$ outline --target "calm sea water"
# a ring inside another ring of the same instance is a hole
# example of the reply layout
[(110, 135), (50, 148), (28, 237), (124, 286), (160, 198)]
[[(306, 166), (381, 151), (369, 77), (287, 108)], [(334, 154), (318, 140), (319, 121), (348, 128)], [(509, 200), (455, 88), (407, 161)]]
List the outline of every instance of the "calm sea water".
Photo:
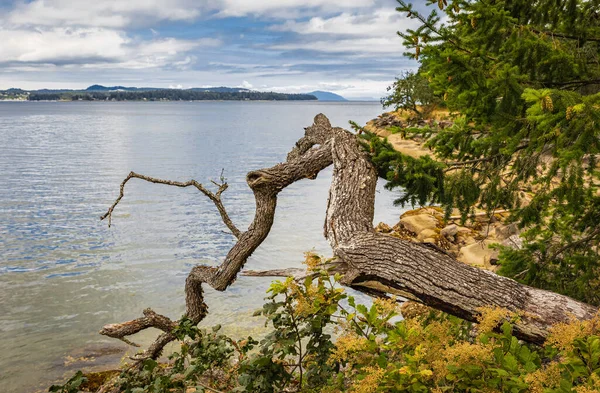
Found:
[[(98, 219), (118, 195), (119, 184), (129, 171), (176, 180), (195, 179), (206, 184), (223, 172), (230, 186), (223, 199), (238, 228), (245, 229), (254, 215), (254, 199), (244, 180), (246, 172), (280, 162), (319, 111), (326, 114), (334, 125), (346, 127), (350, 119), (363, 123), (382, 112), (377, 103), (239, 102), (151, 103), (4, 103), (0, 103), (0, 392), (26, 392), (40, 389), (74, 369), (105, 366), (123, 356), (122, 345), (97, 333), (104, 324), (125, 321), (139, 316), (146, 306), (177, 319), (184, 311), (184, 280), (191, 267), (197, 263), (218, 264), (233, 243), (211, 202), (197, 191), (131, 181), (126, 187), (126, 196), (114, 212), (112, 229)], [(249, 270), (299, 266), (305, 251), (313, 249), (328, 256), (331, 252), (321, 233), (331, 172), (326, 169), (315, 181), (303, 180), (281, 192), (275, 222), (270, 235), (245, 265)], [(236, 336), (259, 333), (264, 323), (250, 314), (261, 305), (271, 279), (241, 277), (224, 294), (206, 289), (210, 313), (203, 325), (222, 324), (227, 332)], [(384, 190), (380, 183), (376, 209), (376, 221), (393, 223), (401, 212), (391, 204), (396, 195)], [(144, 332), (134, 339), (143, 344), (150, 342), (157, 332)]]

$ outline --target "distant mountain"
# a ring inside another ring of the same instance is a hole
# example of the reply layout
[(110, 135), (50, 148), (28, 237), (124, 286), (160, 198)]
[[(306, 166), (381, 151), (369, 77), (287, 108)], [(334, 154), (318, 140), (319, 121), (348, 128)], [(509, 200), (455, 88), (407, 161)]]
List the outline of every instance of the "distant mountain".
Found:
[(110, 86), (106, 86), (96, 84), (88, 87), (85, 91), (90, 92), (98, 92), (121, 91), (137, 91), (135, 92), (144, 91), (169, 90), (181, 90), (197, 92), (207, 92), (230, 93), (249, 92), (249, 89), (241, 88), (223, 87), (225, 86), (217, 87), (196, 88), (182, 89), (154, 88), (150, 87), (140, 87)]
[(348, 101), (347, 99), (341, 96), (334, 93), (323, 91), (314, 91), (306, 94), (313, 95), (320, 101)]
[(140, 88), (134, 87), (116, 86), (112, 86), (108, 87), (100, 85), (95, 84), (85, 89), (85, 91), (105, 92), (112, 91), (136, 91), (145, 90), (143, 91), (152, 90), (158, 90), (158, 88)]

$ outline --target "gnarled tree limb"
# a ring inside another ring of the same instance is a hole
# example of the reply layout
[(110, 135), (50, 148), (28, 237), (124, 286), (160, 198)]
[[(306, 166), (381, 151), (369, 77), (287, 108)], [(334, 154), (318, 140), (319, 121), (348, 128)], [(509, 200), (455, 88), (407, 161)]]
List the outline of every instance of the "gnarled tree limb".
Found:
[[(217, 267), (201, 265), (194, 267), (186, 279), (186, 316), (196, 324), (206, 316), (208, 307), (204, 301), (202, 284), (206, 283), (217, 290), (223, 291), (235, 281), (236, 277), (248, 258), (267, 236), (272, 226), (279, 192), (289, 185), (304, 178), (313, 178), (323, 169), (332, 164), (331, 142), (327, 139), (327, 129), (317, 124), (308, 128), (305, 136), (290, 153), (286, 162), (265, 169), (249, 172), (246, 179), (255, 196), (256, 208), (254, 219), (246, 232), (239, 232), (229, 218), (219, 196), (227, 187), (226, 183), (220, 185), (219, 190), (215, 195), (193, 179), (185, 183), (154, 178), (131, 172), (121, 184), (118, 198), (101, 219), (110, 218), (114, 209), (123, 197), (125, 184), (132, 178), (137, 178), (154, 183), (183, 187), (194, 186), (211, 199), (217, 207), (225, 223), (239, 239), (230, 250), (222, 263)], [(100, 333), (123, 340), (127, 336), (151, 326), (160, 328), (147, 319), (142, 318), (133, 321), (105, 326)], [(139, 359), (158, 357), (167, 343), (176, 338), (170, 333), (165, 331)]]
[[(195, 266), (186, 279), (186, 314), (195, 324), (205, 318), (208, 308), (204, 301), (202, 284), (206, 283), (217, 290), (222, 291), (232, 284), (248, 258), (267, 236), (273, 223), (278, 193), (289, 185), (301, 179), (315, 177), (320, 171), (333, 163), (333, 173), (324, 228), (324, 233), (336, 257), (336, 271), (343, 273), (343, 284), (370, 294), (396, 293), (471, 321), (476, 320), (482, 306), (497, 306), (521, 313), (522, 317), (515, 327), (515, 334), (528, 341), (540, 343), (546, 338), (552, 325), (572, 318), (589, 319), (597, 312), (596, 308), (565, 296), (529, 287), (507, 278), (466, 265), (438, 250), (375, 232), (373, 228), (374, 203), (377, 175), (368, 155), (359, 145), (356, 135), (340, 128), (332, 128), (326, 116), (319, 114), (288, 156), (286, 162), (265, 169), (249, 172), (246, 179), (255, 196), (256, 208), (253, 222), (245, 232), (239, 232), (231, 222), (220, 200), (220, 196), (227, 184), (221, 185), (217, 193), (213, 194), (193, 180), (185, 183), (166, 181), (132, 173), (121, 184), (120, 195), (102, 219), (110, 215), (123, 196), (124, 184), (132, 178), (181, 187), (195, 186), (215, 203), (225, 223), (238, 239), (219, 267)], [(130, 332), (136, 332), (148, 325), (157, 326), (146, 317), (119, 325), (109, 325), (102, 330), (103, 334), (123, 339)], [(155, 358), (174, 337), (167, 329), (143, 355)]]

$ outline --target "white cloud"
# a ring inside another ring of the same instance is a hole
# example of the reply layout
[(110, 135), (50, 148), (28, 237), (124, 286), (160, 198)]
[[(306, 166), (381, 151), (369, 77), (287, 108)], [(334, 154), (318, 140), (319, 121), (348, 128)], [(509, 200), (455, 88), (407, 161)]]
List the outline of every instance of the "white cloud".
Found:
[(73, 29), (69, 28), (54, 28), (46, 31), (38, 30), (10, 30), (0, 29), (0, 61), (7, 62), (38, 63), (67, 63), (84, 59), (94, 59), (98, 62), (111, 61), (125, 57), (127, 53), (126, 45), (131, 41), (124, 34), (115, 31), (96, 28)]
[(239, 87), (241, 88), (250, 89), (254, 88), (253, 87), (253, 85), (247, 81), (245, 79)]
[(400, 40), (396, 37), (387, 37), (359, 38), (353, 39), (347, 38), (339, 40), (331, 39), (324, 39), (315, 41), (297, 42), (278, 44), (269, 47), (272, 49), (287, 51), (296, 50), (302, 50), (315, 51), (327, 53), (347, 53), (357, 57), (367, 57), (376, 54), (383, 54), (397, 56), (401, 56), (404, 50)]
[(181, 68), (185, 67), (193, 63), (194, 58), (187, 53), (199, 47), (214, 47), (220, 44), (219, 40), (208, 38), (193, 40), (181, 40), (172, 38), (154, 39), (147, 41), (138, 41), (128, 37), (125, 33), (109, 29), (99, 28), (59, 28), (28, 30), (12, 30), (0, 29), (0, 61), (7, 64), (21, 63), (28, 64), (35, 63), (65, 66), (76, 64), (86, 68), (128, 68), (133, 69), (171, 66)]
[(191, 21), (198, 17), (201, 12), (200, 7), (194, 6), (194, 2), (187, 0), (79, 0), (75, 1), (67, 0), (36, 0), (26, 3), (21, 3), (11, 12), (6, 16), (6, 21), (13, 26), (33, 25), (42, 26), (87, 26), (121, 28), (130, 25), (141, 25), (163, 20), (180, 21)]
[(311, 9), (319, 13), (325, 12), (329, 13), (347, 9), (351, 9), (371, 7), (375, 4), (375, 0), (348, 0), (340, 2), (334, 2), (330, 0), (230, 0), (221, 0), (217, 2), (211, 2), (214, 8), (219, 10), (219, 16), (237, 16), (256, 15), (272, 17), (291, 17), (306, 14), (302, 10)]
[(393, 81), (389, 80), (384, 81), (364, 79), (353, 79), (349, 80), (344, 80), (343, 83), (333, 82), (326, 82), (306, 83), (294, 85), (264, 85), (258, 90), (291, 93), (304, 93), (317, 90), (322, 90), (333, 91), (347, 98), (371, 98), (378, 99), (386, 90), (387, 86), (391, 85)]
[(364, 37), (394, 37), (397, 31), (405, 28), (416, 23), (393, 9), (380, 9), (370, 13), (360, 14), (343, 13), (329, 18), (313, 17), (307, 21), (299, 22), (292, 20), (288, 21), (283, 24), (273, 26), (270, 30), (281, 31), (289, 31), (304, 35), (309, 34), (323, 34), (352, 35)]
[(160, 21), (192, 21), (204, 14), (216, 13), (216, 17), (237, 17), (250, 15), (281, 18), (313, 14), (336, 13), (342, 10), (362, 9), (373, 6), (377, 0), (350, 0), (336, 3), (328, 0), (165, 0), (34, 0), (30, 2), (22, 2), (6, 16), (5, 21), (14, 26), (32, 25), (43, 26), (86, 26), (120, 28), (132, 25), (146, 25)]

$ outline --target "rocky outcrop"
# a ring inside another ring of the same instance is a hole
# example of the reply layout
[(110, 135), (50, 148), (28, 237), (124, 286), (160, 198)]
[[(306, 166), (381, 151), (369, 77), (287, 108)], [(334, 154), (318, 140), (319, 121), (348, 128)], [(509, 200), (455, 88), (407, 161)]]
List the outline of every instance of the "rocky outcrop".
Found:
[(486, 215), (480, 214), (475, 216), (465, 225), (460, 224), (459, 218), (452, 217), (446, 223), (443, 210), (437, 207), (427, 207), (406, 212), (400, 218), (399, 222), (393, 227), (383, 223), (378, 224), (375, 231), (415, 242), (430, 243), (442, 249), (463, 263), (493, 271), (497, 270), (498, 251), (490, 246), (500, 244), (511, 247), (519, 248), (521, 244), (517, 226), (513, 224), (505, 224), (502, 220), (508, 216), (506, 212), (494, 214), (491, 220)]

